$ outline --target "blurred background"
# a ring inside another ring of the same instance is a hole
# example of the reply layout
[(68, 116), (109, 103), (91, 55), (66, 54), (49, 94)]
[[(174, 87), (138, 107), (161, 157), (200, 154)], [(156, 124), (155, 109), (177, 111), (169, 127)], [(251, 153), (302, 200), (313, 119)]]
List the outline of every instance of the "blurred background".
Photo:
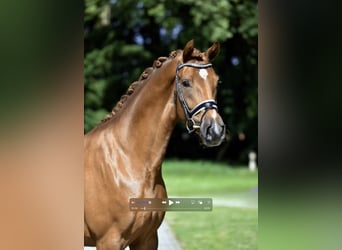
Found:
[(136, 81), (145, 68), (150, 67), (155, 59), (161, 56), (168, 56), (172, 50), (183, 48), (188, 40), (195, 39), (195, 47), (202, 51), (206, 50), (214, 41), (221, 41), (221, 52), (213, 63), (215, 71), (219, 75), (222, 82), (219, 86), (217, 99), (220, 113), (230, 132), (229, 139), (218, 148), (208, 149), (203, 149), (199, 144), (196, 136), (188, 135), (183, 124), (177, 124), (169, 144), (166, 157), (181, 159), (203, 159), (229, 162), (231, 164), (247, 164), (249, 151), (258, 151), (257, 144), (257, 76), (258, 50), (257, 1), (249, 0), (245, 1), (233, 0), (199, 1), (192, 0), (158, 1), (145, 0), (141, 1), (123, 0), (85, 0), (84, 21), (84, 132), (91, 130), (113, 107), (132, 82)]

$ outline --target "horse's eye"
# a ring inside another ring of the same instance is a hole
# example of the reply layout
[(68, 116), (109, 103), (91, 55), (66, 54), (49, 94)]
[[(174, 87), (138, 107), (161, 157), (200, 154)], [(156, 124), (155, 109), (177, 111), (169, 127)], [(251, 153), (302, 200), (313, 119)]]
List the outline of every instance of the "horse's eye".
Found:
[(190, 87), (190, 81), (188, 80), (183, 80), (182, 83), (183, 86), (186, 87)]

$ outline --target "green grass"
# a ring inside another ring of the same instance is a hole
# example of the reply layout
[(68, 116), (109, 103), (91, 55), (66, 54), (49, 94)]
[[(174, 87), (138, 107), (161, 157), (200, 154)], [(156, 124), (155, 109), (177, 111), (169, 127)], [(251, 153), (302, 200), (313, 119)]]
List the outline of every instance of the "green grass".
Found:
[[(214, 206), (213, 211), (209, 212), (167, 212), (166, 219), (172, 228), (177, 238), (180, 242), (184, 250), (199, 250), (204, 249), (227, 250), (231, 249), (236, 250), (252, 250), (257, 249), (257, 240), (258, 212), (257, 208), (222, 207)], [(252, 191), (257, 185), (257, 173), (251, 173), (246, 167), (242, 168), (230, 168), (225, 165), (208, 162), (172, 161), (166, 161), (163, 165), (163, 175), (167, 188), (169, 196), (208, 197), (215, 197), (221, 199), (228, 200), (234, 197), (234, 199), (249, 199), (258, 195)]]
[(258, 182), (256, 172), (253, 173), (249, 171), (247, 167), (231, 168), (226, 165), (222, 164), (207, 162), (175, 161), (166, 161), (163, 165), (163, 177), (166, 184), (169, 195), (177, 195), (181, 196), (194, 195), (209, 195), (210, 197), (225, 196), (228, 194), (235, 194), (239, 192), (247, 192), (256, 187)]
[(188, 250), (212, 249), (219, 250), (219, 249), (226, 250), (232, 249), (233, 250), (252, 250), (257, 249), (257, 209), (215, 207), (212, 212), (168, 212), (166, 218), (173, 230), (177, 239), (179, 240), (183, 249)]

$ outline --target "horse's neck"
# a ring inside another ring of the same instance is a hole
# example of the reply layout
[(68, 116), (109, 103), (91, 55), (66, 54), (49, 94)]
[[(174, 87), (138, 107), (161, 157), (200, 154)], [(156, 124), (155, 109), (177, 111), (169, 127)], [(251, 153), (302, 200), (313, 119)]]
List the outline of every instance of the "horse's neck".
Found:
[(139, 160), (147, 170), (153, 171), (160, 166), (166, 150), (169, 139), (176, 122), (177, 117), (175, 108), (174, 97), (174, 86), (175, 70), (177, 62), (174, 60), (167, 60), (160, 68), (153, 72), (142, 86), (138, 93), (130, 98), (133, 98), (127, 101), (127, 105), (121, 110), (119, 119), (116, 120), (115, 137), (126, 150), (125, 151), (130, 153), (134, 158)]

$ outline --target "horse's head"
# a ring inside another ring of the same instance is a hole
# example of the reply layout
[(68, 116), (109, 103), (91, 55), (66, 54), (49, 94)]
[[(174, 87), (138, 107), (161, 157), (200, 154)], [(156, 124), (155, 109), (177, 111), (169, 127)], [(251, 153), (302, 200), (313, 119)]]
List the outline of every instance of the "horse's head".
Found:
[(223, 121), (218, 112), (218, 108), (215, 100), (218, 81), (218, 77), (212, 67), (211, 62), (219, 52), (219, 43), (217, 42), (212, 45), (207, 51), (201, 52), (194, 48), (194, 41), (192, 40), (186, 44), (182, 54), (182, 62), (179, 62), (176, 71), (176, 86), (175, 90), (177, 98), (177, 112), (179, 117), (186, 122), (186, 126), (189, 133), (196, 131), (199, 135), (204, 145), (210, 147), (217, 146), (221, 144), (225, 137), (225, 126)]

